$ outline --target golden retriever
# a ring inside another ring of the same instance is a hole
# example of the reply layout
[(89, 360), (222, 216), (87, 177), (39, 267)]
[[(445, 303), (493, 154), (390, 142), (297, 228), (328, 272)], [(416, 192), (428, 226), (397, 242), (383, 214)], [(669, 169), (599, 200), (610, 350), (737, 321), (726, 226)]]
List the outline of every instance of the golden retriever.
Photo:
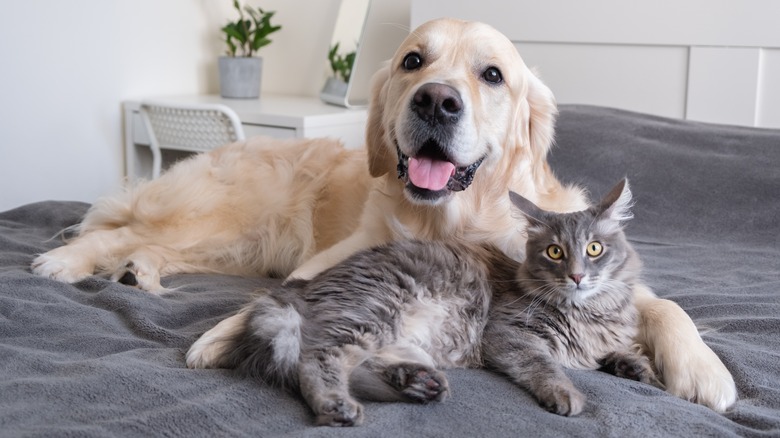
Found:
[[(552, 139), (556, 106), (550, 90), (526, 67), (511, 41), (486, 24), (443, 19), (426, 23), (411, 33), (388, 64), (374, 77), (365, 150), (346, 150), (331, 140), (301, 140), (283, 141), (257, 138), (229, 145), (177, 164), (157, 180), (143, 183), (122, 195), (98, 201), (79, 226), (79, 236), (66, 245), (39, 256), (33, 263), (33, 272), (70, 283), (97, 272), (109, 273), (115, 280), (153, 292), (161, 291), (160, 275), (185, 272), (218, 272), (242, 275), (272, 275), (309, 278), (361, 249), (395, 239), (409, 238), (490, 241), (513, 257), (523, 258), (524, 236), (511, 214), (508, 190), (514, 190), (546, 210), (575, 211), (587, 206), (581, 189), (560, 185), (545, 161)], [(652, 357), (670, 392), (722, 412), (737, 400), (734, 380), (716, 355), (704, 344), (689, 316), (673, 302), (657, 298), (647, 287), (639, 285), (635, 290), (642, 326), (636, 343)], [(226, 319), (199, 339), (187, 355), (188, 365), (200, 368), (218, 365), (224, 338), (242, 327), (242, 313)]]

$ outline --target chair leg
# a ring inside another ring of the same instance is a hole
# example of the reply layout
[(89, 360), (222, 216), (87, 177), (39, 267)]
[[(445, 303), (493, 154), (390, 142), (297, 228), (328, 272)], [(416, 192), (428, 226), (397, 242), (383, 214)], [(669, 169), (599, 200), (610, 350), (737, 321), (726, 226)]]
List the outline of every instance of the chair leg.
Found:
[(152, 179), (155, 179), (159, 177), (161, 172), (162, 161), (161, 152), (159, 147), (154, 140), (150, 146), (152, 153), (153, 160), (152, 175)]
[(156, 179), (160, 176), (162, 163), (161, 150), (150, 119), (146, 109), (142, 106), (140, 113), (144, 126), (149, 136), (149, 144), (152, 154), (153, 160), (152, 179)]

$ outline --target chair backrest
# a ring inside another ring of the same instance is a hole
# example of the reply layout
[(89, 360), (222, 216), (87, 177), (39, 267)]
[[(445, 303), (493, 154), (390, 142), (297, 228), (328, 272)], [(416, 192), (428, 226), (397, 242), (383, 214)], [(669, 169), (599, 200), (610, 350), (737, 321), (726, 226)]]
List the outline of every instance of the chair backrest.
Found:
[(150, 145), (153, 156), (153, 178), (159, 177), (161, 166), (161, 149), (170, 149), (195, 152), (208, 151), (228, 143), (245, 139), (243, 129), (240, 120), (235, 112), (225, 105), (201, 103), (195, 104), (187, 104), (157, 101), (142, 101), (140, 112), (150, 138)]

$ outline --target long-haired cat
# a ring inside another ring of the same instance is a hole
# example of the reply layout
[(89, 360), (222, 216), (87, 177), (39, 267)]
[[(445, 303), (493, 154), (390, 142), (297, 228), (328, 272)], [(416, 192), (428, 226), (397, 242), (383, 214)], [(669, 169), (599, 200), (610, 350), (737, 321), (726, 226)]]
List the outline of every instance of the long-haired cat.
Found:
[[(189, 349), (187, 366), (236, 368), (267, 381), (300, 390), (321, 425), (352, 426), (363, 421), (363, 408), (356, 398), (372, 400), (426, 402), (443, 400), (450, 390), (442, 368), (485, 366), (504, 374), (529, 391), (547, 410), (564, 415), (577, 415), (586, 400), (564, 373), (562, 367), (608, 370), (612, 373), (659, 386), (648, 359), (631, 349), (637, 323), (631, 288), (638, 279), (640, 262), (625, 238), (621, 223), (630, 218), (631, 193), (624, 179), (597, 205), (582, 212), (559, 214), (543, 211), (521, 196), (511, 193), (512, 200), (528, 221), (527, 260), (520, 265), (494, 248), (433, 242), (401, 241), (360, 252), (311, 280), (294, 282), (267, 292), (234, 316), (244, 323), (226, 336), (216, 337), (207, 332)], [(206, 345), (215, 355), (202, 354)]]

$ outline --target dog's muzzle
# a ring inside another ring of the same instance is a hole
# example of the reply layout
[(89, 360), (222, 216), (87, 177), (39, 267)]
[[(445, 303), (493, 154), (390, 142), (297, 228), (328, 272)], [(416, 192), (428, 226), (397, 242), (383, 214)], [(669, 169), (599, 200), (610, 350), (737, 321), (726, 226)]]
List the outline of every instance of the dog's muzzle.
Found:
[(463, 191), (471, 185), (477, 170), (484, 159), (484, 156), (475, 162), (465, 166), (458, 166), (459, 160), (453, 160), (451, 145), (457, 136), (465, 106), (460, 94), (457, 89), (447, 84), (430, 82), (422, 85), (417, 89), (409, 103), (409, 114), (412, 115), (405, 126), (405, 137), (410, 155), (404, 154), (396, 141), (398, 161), (397, 170), (398, 176), (405, 184), (405, 189), (411, 200), (426, 203), (434, 203), (447, 197), (453, 193)]
[(456, 167), (448, 179), (445, 187), (440, 190), (432, 190), (415, 186), (410, 180), (409, 175), (409, 156), (405, 155), (396, 144), (398, 159), (397, 170), (398, 178), (402, 180), (406, 185), (407, 189), (417, 198), (424, 200), (435, 200), (443, 197), (453, 192), (459, 192), (468, 188), (472, 183), (477, 170), (484, 160), (484, 156), (475, 162), (467, 166)]

